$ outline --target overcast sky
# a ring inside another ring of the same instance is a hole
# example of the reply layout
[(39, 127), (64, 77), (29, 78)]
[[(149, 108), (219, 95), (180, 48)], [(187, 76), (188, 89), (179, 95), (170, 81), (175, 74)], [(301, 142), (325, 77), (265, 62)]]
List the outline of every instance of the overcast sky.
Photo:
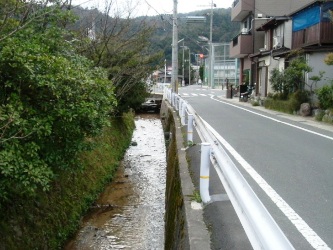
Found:
[[(91, 7), (96, 8), (103, 10), (104, 8), (104, 4), (106, 1), (110, 2), (111, 1), (113, 6), (117, 6), (117, 10), (131, 10), (132, 15), (136, 16), (145, 15), (151, 15), (149, 16), (164, 14), (173, 14), (173, 8), (174, 0), (76, 0), (72, 0), (74, 5), (82, 4), (83, 7)], [(186, 13), (197, 10), (205, 9), (209, 9), (212, 3), (211, 0), (178, 0), (178, 5), (177, 7), (178, 13)], [(227, 8), (231, 7), (233, 0), (215, 0), (213, 2), (217, 8)]]

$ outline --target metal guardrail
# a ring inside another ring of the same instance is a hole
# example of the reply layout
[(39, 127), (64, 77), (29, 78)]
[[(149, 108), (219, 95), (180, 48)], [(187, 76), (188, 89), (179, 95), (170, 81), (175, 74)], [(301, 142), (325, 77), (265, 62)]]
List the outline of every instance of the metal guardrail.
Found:
[(201, 118), (189, 104), (178, 95), (165, 87), (164, 96), (170, 103), (173, 108), (178, 111), (182, 126), (186, 126), (187, 132), (187, 140), (189, 144), (193, 143), (193, 127), (195, 127), (202, 142), (201, 147), (200, 185), (200, 193), (203, 203), (207, 204), (214, 201), (219, 200), (218, 195), (209, 195), (209, 181), (210, 163), (211, 161), (231, 202), (254, 249), (294, 249), (294, 248), (252, 189), (228, 155), (222, 145), (223, 139), (210, 125)]

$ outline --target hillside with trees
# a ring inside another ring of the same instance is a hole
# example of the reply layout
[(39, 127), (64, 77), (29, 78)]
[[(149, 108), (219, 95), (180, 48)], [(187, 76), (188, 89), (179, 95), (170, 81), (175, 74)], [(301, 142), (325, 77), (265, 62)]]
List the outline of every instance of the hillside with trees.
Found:
[[(142, 34), (149, 39), (149, 53), (154, 53), (158, 52), (162, 53), (161, 62), (162, 62), (166, 59), (171, 62), (172, 48), (172, 15), (158, 15), (154, 16), (144, 16), (127, 19), (131, 24), (134, 30), (139, 30), (144, 26), (146, 28), (150, 27), (150, 33)], [(202, 47), (208, 44), (206, 43), (202, 43), (198, 37), (201, 36), (209, 38), (210, 34), (210, 9), (209, 9), (186, 13), (179, 13), (178, 29), (179, 35), (178, 33), (179, 40), (183, 38), (185, 39), (185, 45), (189, 47), (192, 52), (196, 54), (208, 52)], [(212, 31), (213, 43), (229, 43), (239, 32), (239, 24), (231, 21), (231, 8), (225, 9), (222, 8), (213, 10), (213, 29)], [(96, 9), (91, 9), (75, 8), (74, 11), (80, 18), (75, 25), (76, 28), (85, 29), (92, 26), (92, 22), (99, 29), (103, 29), (101, 21), (105, 15)], [(206, 17), (206, 21), (203, 23), (187, 23), (186, 18), (188, 16), (197, 16)]]
[[(206, 43), (202, 43), (198, 37), (201, 36), (208, 38), (210, 37), (210, 9), (198, 11), (183, 14), (179, 13), (178, 29), (179, 35), (178, 33), (179, 40), (183, 38), (185, 39), (184, 44), (189, 47), (194, 54), (207, 53), (207, 51), (202, 47), (208, 44)], [(146, 19), (148, 23), (155, 26), (155, 31), (150, 39), (153, 49), (163, 51), (167, 61), (171, 61), (172, 49), (171, 45), (172, 43), (172, 15), (159, 15), (161, 16), (147, 17), (136, 18), (139, 19)], [(231, 8), (227, 9), (214, 9), (213, 14), (213, 20), (212, 39), (213, 43), (229, 43), (239, 32), (239, 24), (237, 23), (231, 22)], [(202, 23), (187, 23), (186, 18), (188, 16), (206, 16), (206, 22)]]

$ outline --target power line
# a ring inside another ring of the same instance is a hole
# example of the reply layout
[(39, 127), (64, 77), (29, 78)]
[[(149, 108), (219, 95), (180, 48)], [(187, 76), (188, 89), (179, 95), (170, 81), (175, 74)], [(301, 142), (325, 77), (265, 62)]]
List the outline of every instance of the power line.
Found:
[[(164, 15), (166, 14), (162, 14), (158, 11), (146, 0), (145, 1), (145, 3), (159, 15)], [(164, 11), (166, 13), (168, 13), (169, 12)], [(171, 13), (170, 11), (169, 14), (170, 13)]]

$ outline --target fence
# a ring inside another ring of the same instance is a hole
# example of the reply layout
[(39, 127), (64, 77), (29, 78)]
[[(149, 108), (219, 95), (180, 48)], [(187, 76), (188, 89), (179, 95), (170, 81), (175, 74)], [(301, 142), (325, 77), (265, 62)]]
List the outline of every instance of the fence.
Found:
[(193, 128), (195, 127), (198, 134), (201, 140), (200, 185), (200, 193), (202, 201), (206, 204), (218, 200), (222, 195), (209, 195), (209, 185), (210, 161), (216, 171), (227, 194), (237, 214), (254, 249), (295, 249), (264, 206), (228, 155), (222, 145), (223, 138), (206, 122), (201, 118), (189, 104), (178, 95), (165, 87), (164, 96), (175, 110), (178, 111), (182, 126), (186, 127), (188, 145), (193, 144)]

